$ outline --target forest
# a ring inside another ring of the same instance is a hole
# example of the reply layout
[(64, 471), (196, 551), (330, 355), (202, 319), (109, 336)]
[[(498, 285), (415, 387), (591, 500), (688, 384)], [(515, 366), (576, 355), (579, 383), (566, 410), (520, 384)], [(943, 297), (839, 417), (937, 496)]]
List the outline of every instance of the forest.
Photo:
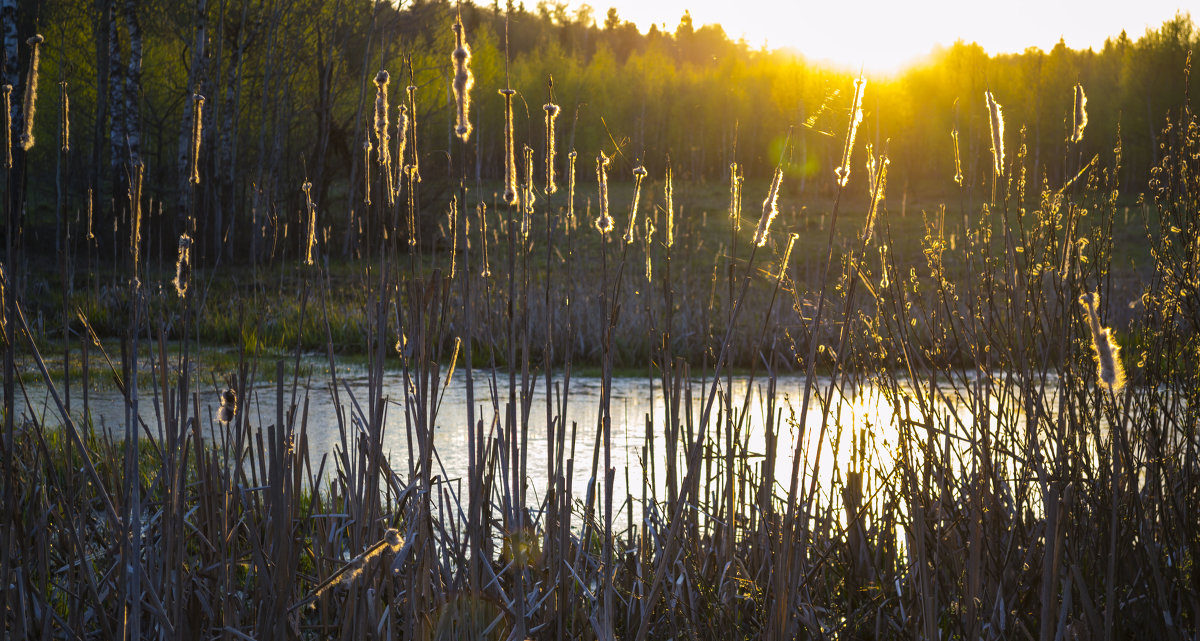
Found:
[[(191, 207), (198, 222), (196, 258), (203, 264), (222, 250), (229, 259), (263, 262), (277, 253), (299, 253), (298, 234), (286, 235), (288, 223), (299, 226), (307, 206), (301, 186), (308, 182), (330, 256), (348, 258), (357, 253), (365, 204), (363, 143), (370, 141), (375, 72), (390, 71), (394, 93), (412, 104), (414, 140), (423, 158), (419, 216), (430, 228), (462, 181), (478, 200), (491, 201), (503, 174), (503, 102), (498, 87), (516, 90), (515, 139), (543, 154), (542, 102), (562, 104), (560, 147), (590, 158), (602, 150), (614, 159), (614, 181), (625, 181), (640, 163), (659, 181), (669, 159), (678, 181), (727, 182), (734, 161), (749, 180), (767, 181), (785, 148), (785, 194), (830, 195), (837, 185), (830, 169), (842, 154), (839, 127), (856, 71), (810, 63), (796, 52), (763, 50), (729, 39), (717, 25), (696, 26), (685, 13), (672, 33), (653, 26), (645, 35), (616, 12), (543, 1), (534, 8), (422, 0), (397, 4), (364, 0), (199, 0), (194, 3), (124, 0), (5, 3), (17, 29), (6, 36), (6, 82), (13, 87), (13, 120), (21, 123), (28, 36), (42, 34), (42, 88), (32, 132), (39, 143), (27, 151), (30, 166), (58, 167), (57, 179), (24, 181), (26, 243), (46, 249), (63, 241), (56, 216), (90, 213), (96, 229), (115, 224), (133, 165), (145, 164), (144, 192), (156, 211), (143, 234), (169, 252)], [(1062, 180), (1068, 156), (1111, 158), (1120, 142), (1120, 186), (1138, 192), (1159, 159), (1163, 124), (1199, 91), (1186, 81), (1188, 56), (1200, 46), (1200, 36), (1189, 16), (1181, 14), (1152, 32), (1113, 35), (1100, 51), (1074, 51), (1064, 45), (990, 57), (976, 44), (960, 42), (891, 77), (873, 78), (865, 105), (862, 138), (890, 156), (893, 193), (948, 194), (955, 171), (952, 133), (957, 131), (965, 177), (978, 188), (986, 184), (990, 150), (984, 91), (994, 94), (1029, 161), (1034, 182)], [(472, 52), (474, 142), (462, 151), (453, 149), (452, 23), (460, 11)], [(1080, 83), (1090, 97), (1088, 138), (1068, 153), (1073, 88)], [(197, 185), (189, 187), (194, 94), (202, 98)], [(111, 250), (112, 236), (96, 233), (96, 243)], [(62, 123), (68, 123), (69, 139), (56, 146)]]

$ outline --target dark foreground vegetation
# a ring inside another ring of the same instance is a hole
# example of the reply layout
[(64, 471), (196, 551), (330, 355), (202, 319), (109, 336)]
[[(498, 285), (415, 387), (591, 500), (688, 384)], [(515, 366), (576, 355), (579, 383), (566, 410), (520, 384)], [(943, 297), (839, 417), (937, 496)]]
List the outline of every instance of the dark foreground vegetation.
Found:
[[(319, 6), (199, 2), (193, 16), (103, 1), (94, 32), (57, 3), (39, 14), (48, 42), (23, 44), (5, 127), (4, 418), (0, 473), (0, 615), (7, 638), (386, 639), (1193, 638), (1200, 627), (1200, 420), (1200, 128), (1187, 97), (1187, 56), (1155, 73), (1178, 73), (1179, 82), (1145, 86), (1142, 131), (1120, 116), (1127, 93), (1095, 91), (1082, 71), (1022, 113), (1029, 86), (1014, 69), (1044, 54), (989, 61), (974, 85), (952, 85), (907, 121), (895, 93), (830, 73), (819, 99), (783, 95), (776, 120), (717, 113), (718, 130), (664, 128), (604, 100), (569, 45), (572, 22), (514, 13), (507, 80), (498, 13), (465, 5), (460, 23), (448, 4)], [(598, 365), (605, 390), (617, 365), (636, 367), (667, 400), (664, 413), (645, 416), (644, 452), (666, 451), (637, 491), (614, 495), (613, 403), (572, 404), (571, 373), (580, 364)], [(454, 371), (466, 372), (468, 474), (448, 479), (438, 459), (440, 396)], [(1117, 42), (1100, 54), (1050, 53), (1081, 66), (1142, 59), (1133, 53), (1196, 49), (1190, 23), (1182, 19), (1135, 43)], [(627, 49), (597, 43), (588, 55), (632, 59), (662, 45), (702, 92), (713, 71), (688, 61), (686, 44), (709, 32), (682, 27), (674, 36), (632, 36)], [(329, 360), (339, 424), (312, 426), (298, 358), (314, 350)], [(96, 379), (111, 381), (128, 401), (121, 431), (98, 431), (87, 397)], [(239, 357), (219, 381), (198, 376), (195, 357), (209, 341), (235, 346)], [(175, 83), (153, 87), (139, 57), (164, 53), (191, 61)], [(363, 354), (369, 391), (358, 398), (337, 379), (336, 352)], [(879, 392), (888, 430), (844, 408), (868, 388)], [(476, 405), (475, 371), (511, 390), (505, 402)], [(409, 466), (384, 456), (385, 431), (410, 433)], [(716, 38), (738, 64), (797, 70)], [(628, 93), (657, 108), (688, 110), (683, 93)], [(72, 134), (65, 112), (91, 96), (98, 115)], [(934, 184), (942, 202), (910, 206), (905, 182)], [(313, 453), (307, 435), (314, 429), (339, 431), (335, 452)], [(189, 35), (174, 49), (150, 39), (176, 20)], [(577, 25), (584, 42), (630, 32), (614, 18), (603, 30)], [(750, 448), (748, 413), (765, 416), (765, 450)], [(754, 379), (745, 397), (732, 394), (732, 365)], [(70, 69), (95, 71), (95, 81), (54, 85)], [(29, 402), (31, 387), (50, 390), (49, 415)], [(781, 371), (804, 372), (801, 389), (780, 389)], [(103, 348), (96, 326), (120, 336), (119, 354)], [(547, 470), (530, 471), (529, 452), (545, 448)], [(403, 379), (403, 399), (383, 396), (385, 381)], [(61, 46), (80, 33), (107, 34), (82, 46)], [(918, 69), (902, 82), (955, 77)], [(576, 439), (579, 424), (599, 426), (594, 442)], [(302, 108), (315, 110), (316, 125), (296, 127)], [(546, 433), (530, 431), (531, 413), (546, 416)], [(539, 386), (554, 388), (544, 405), (531, 403)], [(40, 54), (43, 96), (31, 98)], [(586, 101), (597, 118), (571, 120)], [(340, 161), (333, 131), (350, 143)]]

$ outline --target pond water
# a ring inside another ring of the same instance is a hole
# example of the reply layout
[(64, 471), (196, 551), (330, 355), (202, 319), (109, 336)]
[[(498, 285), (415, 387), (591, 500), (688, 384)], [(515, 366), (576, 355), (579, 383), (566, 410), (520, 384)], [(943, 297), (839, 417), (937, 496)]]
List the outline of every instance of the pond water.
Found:
[[(806, 434), (798, 433), (805, 377), (786, 375), (775, 378), (776, 430), (775, 494), (786, 497), (798, 438), (802, 440), (801, 480), (807, 486), (815, 470), (819, 487), (828, 492), (835, 474), (844, 473), (851, 458), (853, 435), (865, 436), (866, 460), (878, 470), (889, 470), (898, 436), (894, 405), (873, 385), (835, 391), (825, 434), (820, 434), (822, 408), (816, 400), (810, 403)], [(611, 387), (611, 466), (614, 472), (614, 506), (622, 506), (629, 497), (639, 506), (643, 497), (666, 498), (666, 406), (659, 380), (644, 378), (614, 378)], [(589, 484), (595, 480), (598, 493), (602, 490), (604, 457), (598, 445), (602, 383), (598, 377), (572, 377), (567, 389), (561, 374), (552, 379), (551, 421), (565, 420), (564, 459), (573, 459), (572, 489), (575, 499), (584, 500)], [(298, 416), (307, 402), (307, 437), (314, 471), (322, 458), (342, 449), (341, 422), (353, 433), (363, 428), (354, 406), (368, 407), (368, 379), (362, 367), (338, 366), (340, 406), (335, 400), (328, 372), (300, 380), (296, 402)], [(730, 396), (737, 425), (735, 436), (739, 476), (748, 480), (747, 493), (761, 480), (767, 452), (767, 380), (736, 376), (718, 383), (719, 399)], [(459, 367), (443, 390), (434, 423), (434, 443), (438, 464), (435, 472), (457, 496), (465, 491), (468, 468), (468, 416), (465, 372)], [(392, 470), (402, 479), (410, 479), (417, 453), (413, 427), (405, 410), (405, 381), (399, 372), (385, 375), (383, 451)], [(548, 463), (546, 383), (543, 375), (531, 380), (527, 435), (527, 490), (530, 506), (537, 505), (547, 489)], [(492, 437), (504, 426), (509, 398), (507, 373), (474, 372), (475, 421), (483, 421), (485, 432)], [(90, 391), (89, 404), (95, 427), (117, 434), (123, 433), (124, 403), (116, 390)], [(256, 386), (240, 405), (252, 429), (265, 429), (276, 421), (274, 384)], [(710, 480), (722, 478), (729, 438), (723, 413), (714, 408), (706, 435), (713, 448), (708, 452)], [(38, 415), (48, 424), (58, 423), (57, 411), (47, 392), (30, 389), (27, 411)], [(211, 433), (218, 428), (215, 419), (220, 406), (219, 389), (210, 384), (200, 393), (202, 420)], [(138, 410), (152, 435), (157, 433), (159, 422), (153, 396), (143, 389)], [(712, 379), (694, 378), (691, 382), (691, 415), (696, 423), (704, 410), (699, 399), (707, 393)], [(968, 429), (971, 423), (969, 411), (961, 402), (947, 402), (947, 406)], [(829, 392), (830, 380), (820, 377), (815, 388), (824, 396)], [(80, 415), (81, 402), (76, 389), (72, 414)], [(291, 402), (291, 377), (287, 378), (285, 402)], [(324, 467), (326, 476), (334, 471), (332, 455)], [(685, 450), (681, 442), (676, 459), (682, 461)], [(558, 409), (566, 391), (565, 415)]]

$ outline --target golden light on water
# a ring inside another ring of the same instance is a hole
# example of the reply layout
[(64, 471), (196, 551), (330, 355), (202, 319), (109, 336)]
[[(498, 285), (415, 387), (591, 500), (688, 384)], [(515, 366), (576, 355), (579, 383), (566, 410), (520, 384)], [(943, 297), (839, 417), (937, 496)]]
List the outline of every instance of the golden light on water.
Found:
[[(1053, 1), (1017, 0), (1002, 3), (973, 0), (920, 0), (916, 2), (896, 2), (892, 0), (847, 0), (835, 2), (760, 0), (721, 1), (669, 0), (646, 2), (639, 0), (590, 1), (597, 23), (602, 25), (610, 5), (623, 21), (632, 21), (644, 32), (654, 23), (661, 30), (674, 33), (685, 11), (689, 12), (697, 29), (706, 24), (720, 24), (730, 39), (744, 38), (749, 47), (789, 48), (814, 61), (825, 61), (854, 71), (862, 67), (873, 74), (895, 72), (930, 53), (936, 46), (948, 46), (959, 40), (979, 43), (989, 54), (1016, 53), (1033, 46), (1048, 51), (1061, 39), (1072, 49), (1101, 49), (1106, 38), (1115, 37), (1125, 29), (1132, 40), (1142, 35), (1146, 28), (1157, 28), (1185, 7), (1180, 0), (1149, 0), (1133, 3), (1106, 0), (1099, 3), (1080, 0)], [(585, 3), (571, 0), (572, 9)]]

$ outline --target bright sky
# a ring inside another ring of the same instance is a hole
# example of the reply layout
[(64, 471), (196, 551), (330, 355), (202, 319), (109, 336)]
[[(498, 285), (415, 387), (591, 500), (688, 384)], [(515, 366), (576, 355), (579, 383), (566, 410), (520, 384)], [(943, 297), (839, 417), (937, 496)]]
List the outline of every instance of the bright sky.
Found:
[(1032, 45), (1048, 51), (1062, 38), (1071, 49), (1102, 48), (1105, 38), (1117, 36), (1124, 28), (1135, 41), (1148, 28), (1157, 28), (1183, 8), (1184, 0), (941, 0), (569, 0), (573, 8), (586, 2), (594, 7), (597, 23), (602, 23), (609, 6), (616, 7), (621, 18), (635, 23), (643, 32), (653, 23), (673, 32), (685, 10), (690, 10), (695, 26), (719, 22), (731, 38), (744, 37), (751, 46), (792, 47), (812, 60), (826, 60), (853, 68), (863, 65), (872, 72), (894, 71), (930, 52), (936, 44), (951, 45), (959, 38), (980, 43), (989, 54), (1019, 52)]

